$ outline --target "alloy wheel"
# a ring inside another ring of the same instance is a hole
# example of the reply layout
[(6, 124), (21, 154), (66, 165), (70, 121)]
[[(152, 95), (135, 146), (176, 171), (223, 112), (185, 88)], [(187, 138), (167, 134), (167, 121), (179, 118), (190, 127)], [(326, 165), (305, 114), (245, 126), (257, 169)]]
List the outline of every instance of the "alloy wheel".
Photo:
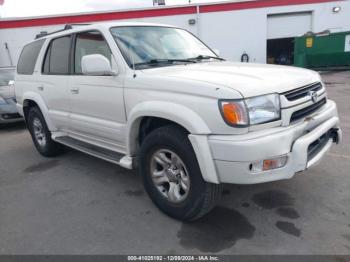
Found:
[(186, 167), (183, 161), (177, 154), (170, 150), (166, 149), (162, 149), (157, 151), (152, 155), (151, 160), (151, 174), (153, 183), (161, 194), (172, 203), (179, 203), (184, 201), (187, 197), (189, 193), (190, 189), (190, 178)]

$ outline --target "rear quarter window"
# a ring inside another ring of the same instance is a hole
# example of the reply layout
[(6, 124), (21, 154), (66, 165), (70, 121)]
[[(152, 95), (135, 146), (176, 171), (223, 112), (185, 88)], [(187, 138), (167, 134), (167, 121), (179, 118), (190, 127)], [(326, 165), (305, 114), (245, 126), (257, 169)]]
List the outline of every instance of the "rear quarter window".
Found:
[(17, 72), (18, 74), (29, 75), (33, 74), (36, 62), (40, 51), (45, 41), (44, 39), (42, 40), (36, 41), (29, 44), (24, 47), (21, 53), (18, 63), (17, 68)]

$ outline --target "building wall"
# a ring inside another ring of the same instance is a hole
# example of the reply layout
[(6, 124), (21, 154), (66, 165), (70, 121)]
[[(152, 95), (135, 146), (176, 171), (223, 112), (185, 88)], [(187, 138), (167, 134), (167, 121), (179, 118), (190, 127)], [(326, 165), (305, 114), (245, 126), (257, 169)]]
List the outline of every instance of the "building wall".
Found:
[[(340, 1), (312, 4), (282, 6), (267, 8), (260, 8), (230, 11), (214, 12), (194, 14), (152, 17), (135, 19), (130, 19), (133, 21), (151, 22), (169, 24), (179, 26), (187, 29), (198, 36), (211, 47), (219, 49), (222, 56), (230, 60), (239, 61), (244, 51), (250, 56), (250, 62), (266, 63), (266, 57), (267, 23), (268, 15), (279, 14), (305, 12), (311, 12), (312, 18), (311, 28), (313, 32), (319, 32), (325, 30), (330, 30), (333, 32), (346, 31), (350, 31), (350, 1)], [(53, 25), (55, 26), (29, 27), (4, 29), (0, 29), (0, 66), (6, 66), (10, 65), (9, 57), (4, 45), (7, 43), (11, 53), (13, 62), (16, 64), (22, 48), (25, 44), (33, 39), (41, 31), (52, 31), (62, 29), (63, 25)], [(334, 14), (331, 9), (336, 6), (341, 6), (341, 12)], [(188, 19), (198, 19), (196, 25), (189, 25)], [(290, 30), (293, 25), (287, 23), (283, 25), (286, 31)]]

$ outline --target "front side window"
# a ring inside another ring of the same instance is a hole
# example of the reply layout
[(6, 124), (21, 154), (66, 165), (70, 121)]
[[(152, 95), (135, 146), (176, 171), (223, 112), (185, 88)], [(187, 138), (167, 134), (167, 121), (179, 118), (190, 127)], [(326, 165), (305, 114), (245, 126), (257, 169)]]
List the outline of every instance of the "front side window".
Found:
[(71, 36), (66, 36), (58, 38), (52, 40), (47, 51), (43, 67), (43, 74), (64, 75), (69, 74), (69, 60), (71, 40)]
[(29, 44), (24, 47), (22, 51), (18, 62), (17, 69), (18, 74), (31, 75), (33, 74), (36, 62), (40, 51), (45, 40), (40, 40)]
[(112, 54), (108, 45), (103, 36), (100, 32), (96, 31), (92, 31), (88, 32), (85, 32), (77, 34), (75, 48), (75, 53), (74, 72), (81, 75), (82, 71), (81, 63), (83, 56), (88, 55), (95, 54), (99, 54), (105, 56), (110, 62)]
[(217, 58), (216, 54), (211, 51), (207, 46), (194, 36), (185, 30), (176, 28), (151, 26), (127, 26), (125, 27), (116, 27), (111, 29), (111, 32), (123, 55), (130, 67), (135, 65), (136, 69), (140, 69), (151, 66), (170, 65), (166, 62), (188, 62), (200, 57), (206, 57)]

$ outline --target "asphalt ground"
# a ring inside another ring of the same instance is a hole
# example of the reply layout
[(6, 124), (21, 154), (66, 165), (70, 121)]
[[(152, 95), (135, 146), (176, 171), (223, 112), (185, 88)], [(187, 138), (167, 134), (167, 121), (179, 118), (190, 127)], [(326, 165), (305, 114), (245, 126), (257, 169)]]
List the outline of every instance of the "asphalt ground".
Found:
[(0, 254), (201, 254), (205, 253), (232, 254), (350, 254), (350, 70), (336, 73), (329, 72), (322, 74), (324, 81), (327, 85), (329, 97), (337, 102), (341, 119), (344, 136), (342, 144), (332, 148), (321, 164), (288, 180), (249, 186), (225, 185), (221, 204), (208, 215), (200, 220), (192, 223), (184, 223), (171, 219), (159, 211), (152, 203), (144, 191), (140, 180), (135, 171), (130, 171), (70, 149), (64, 155), (51, 159), (46, 159), (38, 154), (24, 125), (20, 124), (0, 127)]

